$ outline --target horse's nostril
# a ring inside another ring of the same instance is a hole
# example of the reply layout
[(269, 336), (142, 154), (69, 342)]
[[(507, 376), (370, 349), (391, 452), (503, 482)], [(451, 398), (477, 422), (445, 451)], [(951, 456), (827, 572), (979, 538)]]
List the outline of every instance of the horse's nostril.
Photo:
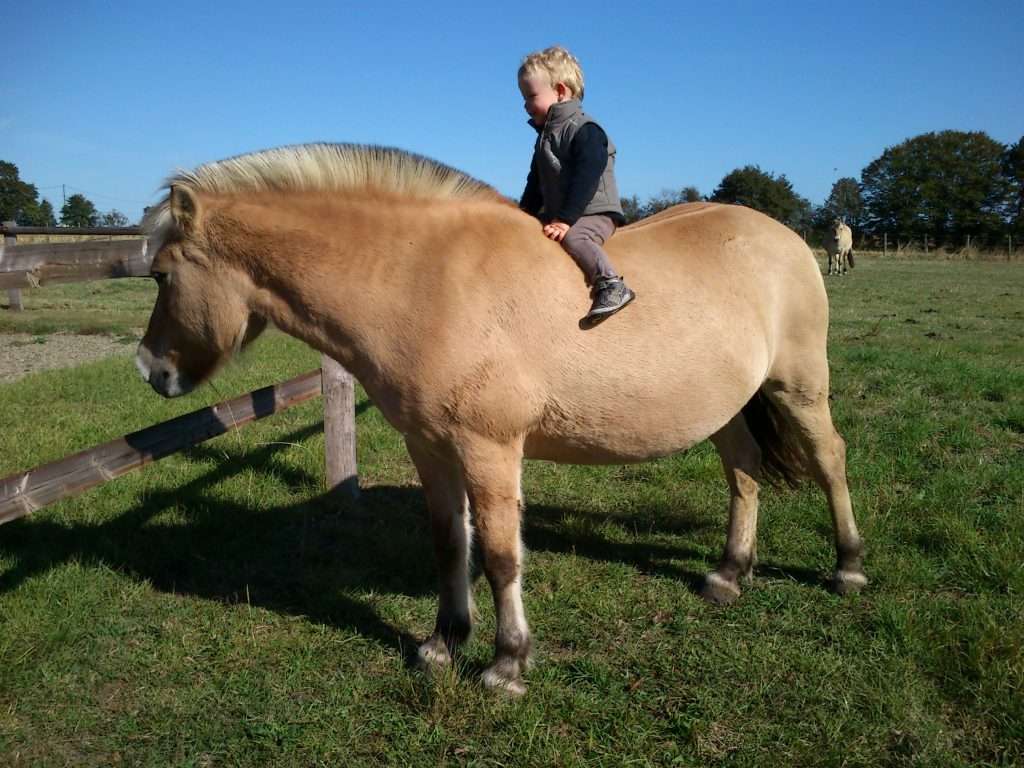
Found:
[(161, 373), (162, 377), (165, 381), (169, 379), (170, 375), (169, 371), (166, 370)]

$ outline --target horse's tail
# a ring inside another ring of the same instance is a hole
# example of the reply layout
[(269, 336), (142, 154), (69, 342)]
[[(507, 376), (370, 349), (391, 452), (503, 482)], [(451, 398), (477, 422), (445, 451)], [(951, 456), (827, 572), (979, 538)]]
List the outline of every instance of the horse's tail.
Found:
[(848, 253), (848, 262), (851, 269), (855, 267), (855, 257), (852, 247)]
[(791, 487), (796, 487), (809, 476), (806, 457), (792, 426), (768, 396), (759, 390), (742, 409), (748, 428), (761, 449), (762, 459), (762, 475), (770, 484), (777, 485), (787, 484)]

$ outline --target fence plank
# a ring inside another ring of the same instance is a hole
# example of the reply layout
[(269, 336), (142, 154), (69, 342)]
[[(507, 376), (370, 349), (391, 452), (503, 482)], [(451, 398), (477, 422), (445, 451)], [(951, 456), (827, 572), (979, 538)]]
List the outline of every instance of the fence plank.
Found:
[(0, 480), (0, 524), (19, 518), (59, 500), (79, 493), (181, 450), (320, 395), (322, 386), (321, 372), (316, 370), (279, 384), (263, 388), (231, 400), (172, 419), (39, 467)]
[(0, 225), (0, 232), (13, 235), (79, 236), (131, 236), (144, 234), (143, 228), (139, 226), (119, 227), (51, 227), (20, 226), (11, 220)]
[(40, 285), (148, 275), (149, 271), (148, 241), (143, 239), (112, 241), (90, 241), (71, 243), (44, 243), (5, 247), (0, 265), (0, 288), (36, 287)]
[(323, 354), (321, 361), (323, 376), (326, 478), (328, 490), (337, 490), (353, 498), (359, 498), (359, 489), (356, 455), (355, 398), (354, 378), (338, 362)]

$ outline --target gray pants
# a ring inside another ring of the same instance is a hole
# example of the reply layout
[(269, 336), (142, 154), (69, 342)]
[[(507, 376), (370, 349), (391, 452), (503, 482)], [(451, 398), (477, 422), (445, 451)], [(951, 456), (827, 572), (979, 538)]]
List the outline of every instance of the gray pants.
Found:
[(618, 276), (602, 246), (614, 232), (616, 228), (614, 221), (606, 215), (597, 214), (580, 217), (569, 230), (561, 242), (562, 246), (572, 257), (584, 274), (588, 284), (592, 284), (599, 278)]

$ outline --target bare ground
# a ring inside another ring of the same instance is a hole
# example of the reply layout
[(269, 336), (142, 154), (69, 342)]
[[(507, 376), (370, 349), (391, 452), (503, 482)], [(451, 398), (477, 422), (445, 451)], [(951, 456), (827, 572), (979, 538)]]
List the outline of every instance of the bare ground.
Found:
[(111, 336), (99, 335), (52, 334), (46, 335), (17, 334), (0, 334), (0, 382), (11, 382), (37, 371), (77, 366), (84, 363), (116, 355), (129, 355), (135, 352), (135, 344)]

